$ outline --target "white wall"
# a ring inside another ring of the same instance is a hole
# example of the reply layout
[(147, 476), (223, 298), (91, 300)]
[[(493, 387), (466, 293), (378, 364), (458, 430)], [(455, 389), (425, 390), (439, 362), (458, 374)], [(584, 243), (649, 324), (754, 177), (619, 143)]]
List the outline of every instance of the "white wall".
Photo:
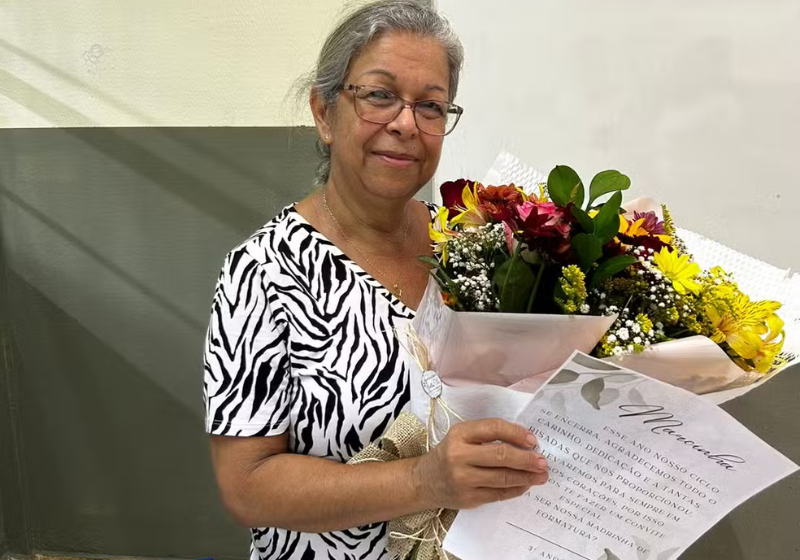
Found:
[(556, 164), (571, 164), (587, 183), (597, 171), (615, 167), (633, 178), (632, 196), (647, 194), (669, 204), (679, 224), (778, 266), (800, 268), (800, 235), (796, 234), (800, 215), (800, 165), (797, 160), (800, 137), (800, 5), (797, 0), (606, 0), (599, 2), (568, 0), (503, 0), (485, 1), (438, 0), (439, 9), (450, 17), (466, 48), (466, 65), (457, 102), (467, 109), (458, 129), (447, 140), (437, 180), (465, 176), (481, 179), (500, 149), (506, 149), (546, 172)]
[(323, 39), (345, 2), (341, 0), (10, 0), (0, 3), (0, 127), (135, 126), (282, 126), (312, 123), (308, 110), (283, 101), (294, 80), (312, 66)]

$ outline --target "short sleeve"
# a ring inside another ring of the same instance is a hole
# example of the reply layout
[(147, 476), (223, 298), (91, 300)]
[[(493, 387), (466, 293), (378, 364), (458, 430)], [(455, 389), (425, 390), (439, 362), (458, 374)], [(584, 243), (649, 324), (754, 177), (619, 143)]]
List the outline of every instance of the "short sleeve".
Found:
[(215, 289), (204, 351), (204, 395), (206, 414), (206, 432), (216, 435), (245, 436), (267, 436), (278, 435), (286, 431), (289, 425), (289, 365), (286, 336), (286, 322), (282, 319), (277, 301), (270, 296), (271, 288), (266, 266), (249, 255), (246, 245), (232, 251), (227, 255)]

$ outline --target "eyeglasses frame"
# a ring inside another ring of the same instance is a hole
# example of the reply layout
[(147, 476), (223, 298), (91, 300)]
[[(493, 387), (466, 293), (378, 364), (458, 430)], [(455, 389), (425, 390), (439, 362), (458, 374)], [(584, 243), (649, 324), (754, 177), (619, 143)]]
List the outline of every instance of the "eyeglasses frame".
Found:
[[(352, 84), (347, 84), (342, 87), (343, 90), (351, 92), (353, 100), (355, 112), (361, 119), (374, 124), (387, 124), (393, 122), (402, 112), (405, 108), (410, 108), (414, 117), (415, 125), (420, 132), (433, 136), (443, 137), (448, 135), (453, 132), (464, 112), (463, 108), (455, 104), (448, 102), (435, 99), (427, 99), (415, 101), (410, 101), (401, 97), (389, 89), (380, 86), (376, 86)], [(357, 98), (357, 92), (366, 87), (371, 87), (384, 90), (390, 92), (403, 102), (394, 117), (389, 120), (382, 122), (373, 121), (365, 118), (360, 113), (358, 109)], [(447, 114), (456, 114), (456, 119), (449, 131), (442, 134), (435, 134), (422, 129), (417, 122), (416, 106), (422, 103), (429, 102), (434, 101), (440, 103), (446, 103), (448, 107)]]

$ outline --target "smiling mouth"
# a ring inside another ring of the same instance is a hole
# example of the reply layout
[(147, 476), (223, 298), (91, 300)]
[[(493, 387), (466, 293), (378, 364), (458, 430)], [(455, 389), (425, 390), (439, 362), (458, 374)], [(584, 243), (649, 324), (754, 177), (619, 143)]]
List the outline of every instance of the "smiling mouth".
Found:
[(388, 152), (375, 152), (376, 155), (386, 158), (396, 160), (403, 161), (407, 161), (411, 162), (417, 160), (412, 156), (407, 154)]

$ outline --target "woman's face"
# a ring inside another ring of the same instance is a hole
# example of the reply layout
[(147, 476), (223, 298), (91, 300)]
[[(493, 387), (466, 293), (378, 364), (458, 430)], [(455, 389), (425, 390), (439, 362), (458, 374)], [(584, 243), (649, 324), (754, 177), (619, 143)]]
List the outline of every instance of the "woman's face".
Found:
[[(409, 198), (431, 179), (440, 159), (443, 137), (422, 133), (416, 126), (413, 111), (406, 107), (395, 120), (386, 124), (375, 124), (361, 119), (355, 111), (352, 91), (341, 91), (333, 111), (323, 111), (323, 119), (317, 118), (323, 137), (330, 133), (331, 157), (331, 176), (334, 181), (347, 181), (347, 187), (363, 188), (370, 194), (388, 198)], [(390, 33), (373, 40), (357, 58), (353, 59), (345, 84), (376, 86), (384, 88), (409, 101), (428, 100), (449, 101), (449, 66), (445, 50), (437, 40), (407, 33)]]

